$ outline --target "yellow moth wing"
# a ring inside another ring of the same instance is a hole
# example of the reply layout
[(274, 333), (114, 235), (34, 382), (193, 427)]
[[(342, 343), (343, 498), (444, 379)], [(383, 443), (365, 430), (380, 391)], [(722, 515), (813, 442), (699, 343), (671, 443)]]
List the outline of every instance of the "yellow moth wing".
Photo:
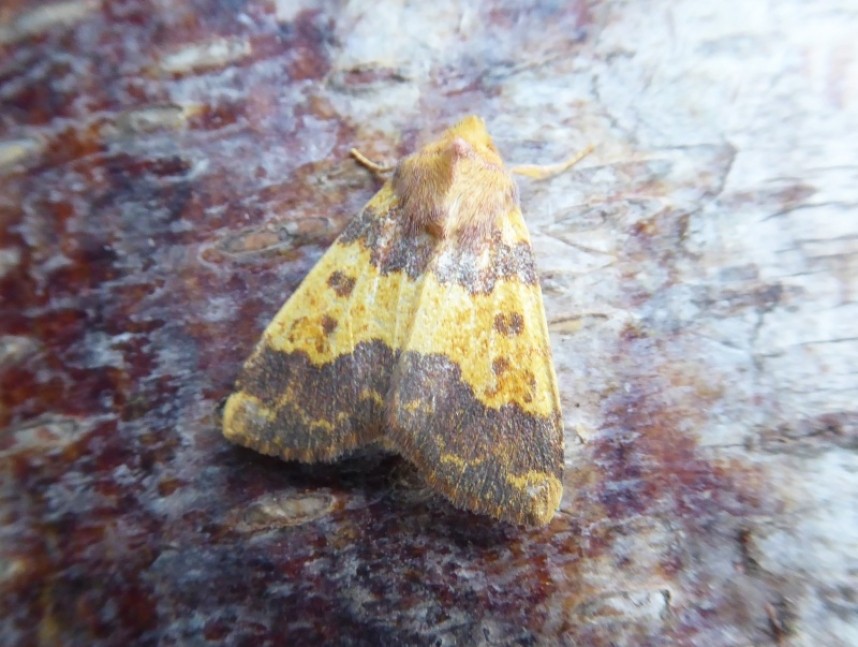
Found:
[(514, 210), (502, 224), (503, 239), (509, 248), (518, 246), (528, 267), (516, 276), (504, 277), (492, 263), (491, 253), (479, 258), (473, 273), (492, 276), (491, 292), (472, 291), (459, 282), (445, 282), (439, 278), (439, 267), (444, 261), (445, 249), (440, 250), (420, 289), (410, 334), (402, 349), (426, 354), (443, 353), (459, 366), (463, 379), (486, 406), (497, 408), (505, 404), (516, 404), (525, 412), (544, 416), (551, 415), (559, 409), (559, 398), (551, 355), (541, 290), (536, 282), (529, 238), (520, 211)]
[(377, 237), (402, 238), (394, 211), (396, 201), (387, 186), (380, 191), (322, 257), (271, 321), (238, 378), (236, 391), (229, 397), (224, 412), (224, 435), (232, 441), (281, 458), (309, 462), (331, 460), (355, 448), (378, 440), (382, 435), (384, 400), (400, 343), (410, 325), (416, 292), (415, 281), (403, 272), (381, 272), (361, 231), (371, 228)]
[[(493, 244), (472, 254), (451, 243), (441, 245), (428, 269), (420, 290), (411, 331), (401, 350), (388, 397), (387, 420), (392, 446), (417, 465), (432, 485), (457, 505), (519, 523), (545, 523), (557, 509), (562, 492), (563, 439), (559, 397), (551, 356), (542, 298), (535, 272), (529, 239), (520, 211), (516, 208), (501, 222)], [(463, 281), (462, 270), (469, 278)]]

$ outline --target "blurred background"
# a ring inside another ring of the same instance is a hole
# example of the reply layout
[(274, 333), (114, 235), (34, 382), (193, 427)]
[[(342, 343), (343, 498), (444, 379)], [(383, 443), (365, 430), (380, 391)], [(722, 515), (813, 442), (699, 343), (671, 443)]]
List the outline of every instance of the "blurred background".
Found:
[[(0, 7), (0, 636), (3, 645), (858, 645), (858, 336), (858, 152), (858, 7), (850, 2), (645, 0), (640, 2), (400, 2), (5, 0)], [(592, 144), (596, 150), (571, 171), (548, 181), (520, 181), (522, 207), (533, 237), (564, 408), (567, 464), (562, 509), (548, 527), (529, 531), (458, 511), (431, 495), (396, 458), (362, 457), (327, 466), (290, 465), (229, 445), (219, 433), (219, 406), (264, 326), (347, 222), (380, 185), (347, 155), (353, 145), (375, 160), (397, 160), (466, 114), (481, 114), (507, 163), (550, 164)]]

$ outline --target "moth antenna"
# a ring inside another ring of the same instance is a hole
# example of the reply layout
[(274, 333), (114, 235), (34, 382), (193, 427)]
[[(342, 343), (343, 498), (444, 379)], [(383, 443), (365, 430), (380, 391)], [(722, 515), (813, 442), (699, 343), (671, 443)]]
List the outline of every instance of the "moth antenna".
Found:
[(359, 163), (375, 174), (380, 175), (392, 172), (395, 168), (395, 164), (382, 164), (372, 161), (355, 148), (350, 149), (350, 155)]
[(512, 173), (538, 180), (548, 179), (564, 172), (579, 162), (594, 150), (594, 145), (589, 145), (566, 160), (556, 164), (546, 165), (520, 165), (509, 168)]

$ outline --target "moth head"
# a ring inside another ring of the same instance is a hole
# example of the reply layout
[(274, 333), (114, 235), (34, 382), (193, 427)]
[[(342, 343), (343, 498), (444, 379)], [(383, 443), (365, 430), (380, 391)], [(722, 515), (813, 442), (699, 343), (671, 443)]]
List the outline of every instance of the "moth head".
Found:
[(486, 162), (502, 168), (503, 162), (486, 128), (484, 120), (478, 116), (472, 115), (463, 119), (445, 132), (439, 141), (450, 141), (461, 148), (461, 152), (476, 155)]
[(481, 119), (476, 116), (469, 116), (447, 130), (436, 140), (401, 161), (394, 172), (393, 186), (399, 200), (402, 214), (413, 231), (424, 230), (439, 238), (457, 237), (473, 242), (488, 241), (500, 218), (510, 213), (518, 204), (517, 189)]

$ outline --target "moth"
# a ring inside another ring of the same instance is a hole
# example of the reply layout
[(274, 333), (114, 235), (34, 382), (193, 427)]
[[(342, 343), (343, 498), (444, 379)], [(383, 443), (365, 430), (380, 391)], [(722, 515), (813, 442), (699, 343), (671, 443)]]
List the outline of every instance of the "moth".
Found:
[[(562, 497), (563, 422), (542, 297), (530, 239), (520, 208), (517, 187), (479, 116), (469, 116), (388, 170), (355, 153), (356, 157), (380, 175), (392, 170), (384, 184), (335, 241), (271, 321), (242, 370), (224, 410), (223, 432), (227, 440), (288, 461), (331, 462), (362, 447), (375, 446), (398, 454), (414, 464), (430, 488), (461, 508), (517, 524), (544, 525), (554, 516)], [(543, 175), (537, 167), (523, 167), (517, 171), (532, 176)], [(581, 156), (561, 165), (566, 169)]]

